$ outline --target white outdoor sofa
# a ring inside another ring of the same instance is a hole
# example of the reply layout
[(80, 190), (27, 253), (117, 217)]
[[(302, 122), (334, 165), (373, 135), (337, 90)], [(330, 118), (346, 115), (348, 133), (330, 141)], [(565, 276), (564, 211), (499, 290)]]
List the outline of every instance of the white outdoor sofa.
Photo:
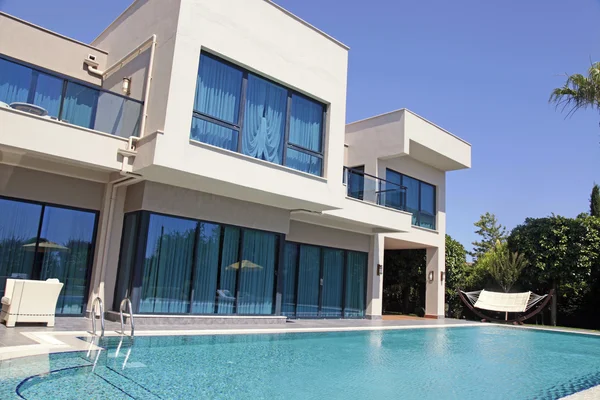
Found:
[(54, 326), (55, 320), (55, 310), (58, 298), (63, 286), (58, 279), (49, 279), (45, 281), (13, 279), (7, 279), (5, 289), (4, 296), (1, 300), (2, 308), (0, 315), (0, 321), (4, 321), (7, 327), (14, 327), (16, 322), (41, 323), (47, 323), (48, 328)]

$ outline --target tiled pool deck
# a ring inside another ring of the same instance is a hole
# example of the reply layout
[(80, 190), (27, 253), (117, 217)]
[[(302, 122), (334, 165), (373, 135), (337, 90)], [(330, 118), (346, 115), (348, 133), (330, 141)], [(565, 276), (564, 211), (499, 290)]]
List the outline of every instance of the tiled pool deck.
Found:
[[(134, 335), (139, 336), (237, 334), (296, 332), (344, 331), (353, 330), (377, 330), (444, 327), (453, 326), (475, 326), (481, 324), (476, 322), (452, 319), (393, 318), (381, 320), (296, 320), (282, 324), (257, 324), (249, 325), (245, 324), (173, 325), (144, 325), (137, 328)], [(0, 361), (27, 356), (70, 351), (87, 351), (96, 346), (78, 338), (91, 335), (87, 332), (91, 329), (91, 320), (81, 317), (57, 318), (55, 327), (51, 327), (27, 325), (10, 328), (0, 324)], [(600, 399), (600, 386), (568, 396), (564, 399), (575, 400)], [(105, 336), (117, 336), (120, 329), (120, 323), (106, 321)], [(598, 335), (598, 333), (552, 329), (573, 333)], [(99, 320), (97, 326), (98, 330), (100, 326)]]

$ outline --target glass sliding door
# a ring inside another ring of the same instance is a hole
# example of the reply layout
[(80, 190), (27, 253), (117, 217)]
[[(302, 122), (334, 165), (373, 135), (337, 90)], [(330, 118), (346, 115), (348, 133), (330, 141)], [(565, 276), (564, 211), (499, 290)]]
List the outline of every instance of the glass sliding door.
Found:
[(344, 317), (349, 318), (356, 317), (354, 318), (364, 317), (365, 313), (367, 269), (367, 253), (348, 251), (346, 257), (346, 272), (344, 313)]
[(125, 215), (119, 261), (115, 291), (115, 295), (113, 301), (113, 309), (118, 310), (121, 301), (126, 297), (131, 297), (131, 291), (130, 284), (132, 277), (138, 240), (138, 225), (140, 217), (140, 213), (131, 213)]
[(88, 269), (93, 251), (93, 243), (96, 215), (93, 213), (62, 208), (46, 206), (44, 210), (42, 226), (37, 248), (36, 262), (39, 266), (39, 279), (44, 280), (51, 278), (56, 278), (65, 285), (57, 302), (57, 314), (83, 314), (87, 293)]
[(42, 210), (42, 205), (10, 200), (0, 198), (0, 297), (4, 295), (4, 291), (7, 278), (26, 279), (32, 279), (36, 245)]
[(285, 243), (283, 265), (281, 272), (283, 274), (281, 291), (282, 293), (282, 297), (281, 314), (290, 317), (295, 317), (296, 313), (296, 288), (297, 284), (296, 280), (297, 276), (298, 265), (299, 245), (291, 243)]
[(297, 317), (302, 318), (319, 317), (319, 305), (320, 283), (321, 273), (320, 269), (321, 249), (315, 246), (301, 245), (299, 260), (297, 306), (296, 313)]
[(197, 222), (195, 221), (152, 214), (150, 218), (145, 257), (141, 299), (139, 309), (140, 313), (185, 313), (189, 312), (194, 242), (196, 234)]
[(344, 274), (344, 250), (323, 249), (322, 284), (322, 301), (320, 313), (320, 317), (342, 317), (343, 276)]
[(200, 222), (198, 226), (195, 255), (195, 271), (193, 276), (192, 297), (191, 313), (196, 314), (205, 314), (214, 313), (216, 297), (219, 254), (219, 250), (221, 234), (221, 227), (216, 224), (206, 223)]
[(275, 270), (277, 254), (278, 237), (276, 234), (252, 230), (244, 230), (243, 237), (243, 244), (242, 259), (239, 272), (238, 307), (237, 314), (273, 314), (274, 287)]
[(235, 310), (237, 275), (239, 260), (239, 251), (240, 229), (235, 227), (224, 227), (223, 241), (221, 254), (220, 273), (219, 282), (217, 290), (217, 313), (222, 314), (233, 314)]

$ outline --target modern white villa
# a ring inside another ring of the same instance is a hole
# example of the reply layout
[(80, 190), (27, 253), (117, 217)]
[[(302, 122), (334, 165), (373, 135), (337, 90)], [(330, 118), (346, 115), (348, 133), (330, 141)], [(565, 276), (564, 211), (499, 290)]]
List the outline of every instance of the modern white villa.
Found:
[(412, 111), (400, 109), (346, 125), (346, 94), (349, 48), (269, 0), (136, 0), (89, 45), (0, 12), (0, 298), (7, 278), (43, 280), (56, 277), (63, 285), (56, 311), (58, 325), (61, 315), (86, 316), (97, 296), (103, 299), (108, 314), (117, 315), (122, 300), (129, 297), (136, 318), (230, 319), (273, 323), (302, 318), (381, 318), (385, 250), (426, 249), (426, 317), (444, 317), (446, 204), (446, 173), (471, 167), (471, 145)]

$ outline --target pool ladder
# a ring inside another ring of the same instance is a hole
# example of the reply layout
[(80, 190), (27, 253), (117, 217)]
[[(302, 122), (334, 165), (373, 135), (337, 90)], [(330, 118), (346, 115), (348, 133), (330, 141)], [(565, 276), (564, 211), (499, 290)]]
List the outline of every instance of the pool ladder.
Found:
[(122, 335), (126, 335), (124, 328), (124, 312), (123, 314), (124, 305), (127, 306), (128, 314), (128, 315), (130, 319), (131, 330), (129, 336), (133, 338), (135, 329), (134, 326), (134, 319), (132, 309), (132, 304), (129, 298), (127, 297), (126, 297), (121, 301), (119, 309), (120, 315), (121, 331), (117, 333), (119, 333)]
[(105, 327), (104, 308), (102, 300), (100, 297), (96, 297), (93, 302), (91, 307), (90, 314), (92, 329), (89, 333), (91, 333), (94, 337), (97, 336), (96, 323), (97, 315), (96, 311), (98, 307), (101, 326), (101, 332), (100, 337), (103, 337), (105, 332)]

